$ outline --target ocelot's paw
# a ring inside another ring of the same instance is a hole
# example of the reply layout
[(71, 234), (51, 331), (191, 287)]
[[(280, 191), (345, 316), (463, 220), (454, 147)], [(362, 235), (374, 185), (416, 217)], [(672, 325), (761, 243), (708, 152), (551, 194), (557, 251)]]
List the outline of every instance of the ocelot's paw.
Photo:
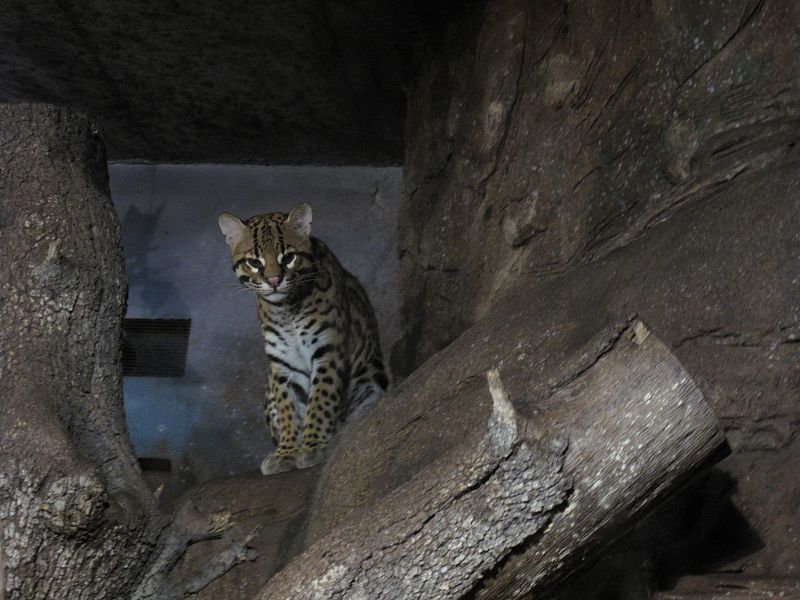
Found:
[(276, 452), (265, 457), (261, 464), (261, 472), (265, 475), (270, 475), (291, 470), (297, 467), (297, 455)]
[(303, 447), (297, 457), (296, 464), (298, 469), (303, 469), (315, 466), (323, 462), (327, 454), (327, 446), (316, 446), (312, 447)]

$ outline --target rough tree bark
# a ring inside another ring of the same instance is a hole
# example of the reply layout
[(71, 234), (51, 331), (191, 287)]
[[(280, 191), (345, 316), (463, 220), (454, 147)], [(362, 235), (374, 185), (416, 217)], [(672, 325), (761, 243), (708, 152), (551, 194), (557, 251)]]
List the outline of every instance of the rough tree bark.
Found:
[(545, 591), (553, 592), (566, 576), (597, 559), (599, 550), (623, 535), (669, 491), (674, 491), (696, 473), (723, 458), (729, 452), (721, 425), (691, 377), (668, 348), (639, 321), (627, 330), (602, 338), (593, 351), (572, 363), (575, 374), (556, 384), (553, 396), (540, 406), (542, 423), (533, 423), (544, 430), (566, 428), (571, 434), (565, 469), (573, 477), (574, 489), (568, 509), (556, 514), (537, 542), (523, 549), (499, 569), (495, 577), (482, 581), (475, 595), (475, 599), (546, 597)]
[(157, 533), (152, 497), (142, 481), (127, 439), (121, 399), (120, 332), (126, 297), (126, 282), (118, 221), (109, 197), (104, 150), (93, 121), (78, 112), (45, 105), (0, 105), (0, 296), (0, 473), (0, 560), (4, 572), (0, 582), (0, 595), (10, 600), (122, 597), (139, 575), (150, 554)]
[(109, 199), (104, 150), (93, 122), (80, 113), (47, 105), (0, 105), (0, 256), (0, 396), (4, 401), (0, 419), (0, 509), (5, 595), (8, 599), (120, 597), (132, 584), (150, 554), (155, 537), (152, 500), (140, 476), (127, 439), (123, 414), (120, 357), (120, 327), (125, 305), (126, 283), (118, 219)]
[[(135, 598), (142, 600), (170, 600), (201, 589), (237, 563), (254, 558), (247, 545), (253, 534), (232, 525), (227, 511), (201, 512), (188, 503), (174, 518), (161, 514), (143, 480), (128, 442), (122, 404), (121, 329), (127, 289), (118, 219), (109, 197), (105, 153), (95, 123), (81, 112), (40, 104), (0, 104), (0, 254), (5, 259), (0, 269), (0, 575), (0, 600)], [(192, 542), (218, 538), (223, 540), (195, 571), (174, 574), (172, 568)]]
[[(639, 322), (605, 331), (568, 362), (562, 376), (523, 418), (508, 399), (496, 370), (489, 372), (489, 389), (471, 387), (469, 394), (492, 394), (492, 407), (485, 433), (473, 449), (458, 446), (377, 502), (351, 513), (270, 581), (258, 597), (263, 599), (340, 598), (400, 599), (407, 598), (461, 598), (470, 592), (481, 598), (516, 598), (532, 593), (536, 597), (627, 530), (641, 514), (690, 475), (721, 456), (725, 441), (716, 418), (692, 380), (670, 351)], [(487, 582), (484, 577), (495, 569), (497, 578)]]

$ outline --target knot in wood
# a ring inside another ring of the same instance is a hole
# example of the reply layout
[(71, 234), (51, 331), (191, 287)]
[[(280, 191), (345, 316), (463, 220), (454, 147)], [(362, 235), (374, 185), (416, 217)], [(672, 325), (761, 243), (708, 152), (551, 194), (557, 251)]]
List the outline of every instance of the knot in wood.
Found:
[(76, 476), (67, 476), (54, 481), (47, 490), (44, 501), (40, 505), (40, 513), (46, 526), (56, 533), (73, 536), (90, 532), (96, 529), (101, 521), (107, 504), (107, 495), (105, 487), (97, 477), (91, 474), (83, 474)]
[(488, 440), (490, 444), (500, 455), (508, 453), (519, 438), (516, 412), (507, 394), (497, 369), (491, 369), (486, 373), (489, 390), (493, 402), (491, 415), (488, 424)]

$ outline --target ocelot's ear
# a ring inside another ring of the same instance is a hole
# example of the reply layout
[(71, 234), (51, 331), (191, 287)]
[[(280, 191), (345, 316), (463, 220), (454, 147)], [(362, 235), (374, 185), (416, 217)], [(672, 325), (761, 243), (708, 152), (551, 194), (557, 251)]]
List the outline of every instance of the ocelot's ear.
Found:
[(239, 218), (229, 213), (221, 213), (218, 218), (220, 228), (225, 237), (227, 243), (232, 250), (242, 241), (250, 235), (250, 230)]
[(309, 236), (311, 231), (312, 214), (312, 210), (309, 204), (305, 203), (300, 203), (291, 210), (287, 218), (286, 222), (292, 226), (297, 232), (305, 236)]

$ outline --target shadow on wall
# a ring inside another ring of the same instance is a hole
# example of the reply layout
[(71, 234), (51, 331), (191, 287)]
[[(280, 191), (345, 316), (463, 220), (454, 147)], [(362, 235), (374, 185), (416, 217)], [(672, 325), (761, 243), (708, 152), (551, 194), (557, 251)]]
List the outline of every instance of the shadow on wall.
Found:
[(229, 252), (217, 224), (217, 214), (226, 210), (244, 218), (264, 212), (286, 211), (299, 201), (309, 202), (314, 208), (313, 234), (326, 241), (346, 267), (363, 282), (376, 309), (385, 354), (394, 341), (397, 280), (395, 229), (397, 209), (403, 192), (400, 168), (273, 167), (221, 165), (145, 165), (113, 164), (109, 167), (112, 197), (121, 219), (129, 282), (128, 318), (192, 319), (185, 375), (180, 378), (127, 377), (124, 384), (126, 414), (132, 442), (138, 457), (167, 458), (172, 462), (172, 475), (159, 474), (157, 478), (178, 479), (184, 483), (256, 469), (269, 448), (262, 412), (267, 367), (256, 317), (255, 298), (236, 281), (230, 270)]
[(737, 481), (727, 472), (716, 466), (682, 493), (671, 498), (639, 526), (639, 534), (653, 559), (654, 577), (659, 589), (671, 589), (680, 575), (715, 572), (763, 548), (765, 544), (731, 499), (737, 488)]
[(725, 573), (727, 567), (764, 548), (764, 542), (735, 504), (732, 497), (737, 487), (736, 480), (723, 469), (716, 467), (699, 477), (680, 493), (669, 498), (610, 549), (602, 559), (591, 567), (557, 595), (558, 600), (645, 600), (653, 597), (652, 590), (671, 590), (681, 576), (708, 573)]
[(126, 265), (129, 282), (136, 286), (140, 282), (147, 282), (141, 291), (142, 310), (147, 314), (158, 314), (164, 307), (167, 312), (175, 314), (188, 314), (189, 310), (180, 293), (178, 286), (165, 276), (159, 265), (150, 263), (159, 259), (159, 243), (154, 238), (158, 229), (158, 225), (165, 208), (165, 201), (146, 210), (134, 205), (130, 206), (121, 221), (123, 231), (135, 237), (136, 254), (127, 257)]

